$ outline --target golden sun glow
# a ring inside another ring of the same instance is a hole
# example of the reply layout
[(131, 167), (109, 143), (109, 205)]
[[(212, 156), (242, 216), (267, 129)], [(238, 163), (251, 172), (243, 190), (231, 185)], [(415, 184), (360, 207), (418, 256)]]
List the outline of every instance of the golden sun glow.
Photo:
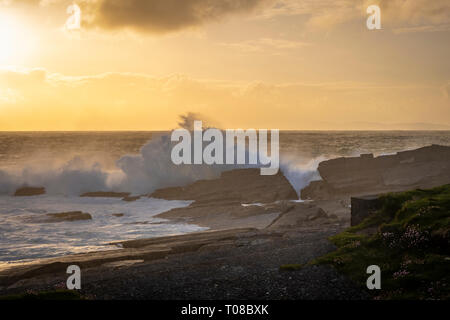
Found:
[(18, 61), (25, 56), (31, 53), (34, 41), (33, 37), (30, 34), (30, 30), (16, 17), (10, 14), (0, 13), (0, 63), (5, 64)]
[(17, 26), (15, 26), (14, 20), (10, 17), (6, 15), (0, 15), (0, 60), (3, 61), (8, 59), (13, 53), (15, 49), (16, 35)]

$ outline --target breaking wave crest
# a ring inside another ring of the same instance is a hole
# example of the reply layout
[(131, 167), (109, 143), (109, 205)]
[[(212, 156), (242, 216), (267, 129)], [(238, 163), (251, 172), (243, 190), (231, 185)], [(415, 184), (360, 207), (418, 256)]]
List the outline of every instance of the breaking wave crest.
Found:
[[(139, 154), (131, 155), (125, 155), (118, 159), (114, 169), (106, 169), (100, 163), (88, 158), (77, 156), (62, 164), (55, 164), (41, 163), (37, 160), (28, 165), (18, 168), (0, 169), (0, 194), (12, 194), (18, 188), (22, 186), (34, 186), (45, 187), (48, 194), (54, 194), (77, 195), (85, 192), (96, 191), (113, 191), (130, 192), (134, 194), (146, 194), (160, 188), (185, 185), (201, 179), (210, 179), (218, 177), (224, 171), (239, 168), (256, 166), (230, 165), (174, 165), (171, 160), (171, 152), (173, 145), (168, 134), (161, 134), (154, 137), (142, 147)], [(297, 192), (312, 180), (318, 178), (316, 169), (318, 164), (322, 159), (314, 159), (300, 166), (293, 157), (281, 155), (280, 169), (291, 183)]]

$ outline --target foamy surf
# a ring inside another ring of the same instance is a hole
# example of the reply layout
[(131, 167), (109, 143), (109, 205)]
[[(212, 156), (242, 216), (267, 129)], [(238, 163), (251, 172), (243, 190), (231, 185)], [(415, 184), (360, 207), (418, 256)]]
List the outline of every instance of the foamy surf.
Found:
[[(113, 198), (83, 198), (75, 196), (61, 196), (45, 195), (36, 197), (22, 197), (0, 196), (0, 263), (58, 256), (68, 254), (113, 249), (118, 248), (107, 244), (110, 242), (187, 233), (206, 229), (192, 224), (177, 224), (153, 216), (168, 210), (188, 206), (192, 201), (170, 201), (145, 197), (133, 202), (127, 202)], [(80, 211), (92, 214), (92, 220), (74, 221), (65, 221), (54, 223), (40, 223), (32, 222), (34, 218), (42, 217), (49, 213), (69, 212), (72, 211)], [(119, 216), (113, 214), (124, 214)]]

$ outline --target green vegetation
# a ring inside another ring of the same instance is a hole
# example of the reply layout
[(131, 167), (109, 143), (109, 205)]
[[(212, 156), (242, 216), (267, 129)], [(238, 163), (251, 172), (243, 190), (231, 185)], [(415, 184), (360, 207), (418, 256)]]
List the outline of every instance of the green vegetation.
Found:
[(327, 264), (332, 265), (339, 271), (345, 274), (366, 289), (366, 280), (370, 275), (366, 273), (366, 268), (370, 265), (378, 265), (381, 270), (381, 290), (370, 290), (376, 299), (450, 299), (449, 273), (450, 269), (450, 185), (447, 185), (428, 190), (416, 190), (402, 193), (388, 194), (381, 197), (382, 208), (374, 213), (357, 226), (352, 227), (330, 239), (339, 249), (313, 261), (309, 264)]
[(304, 266), (301, 264), (285, 264), (280, 266), (280, 271), (294, 271), (299, 270)]
[(82, 296), (77, 292), (73, 290), (56, 290), (52, 291), (34, 292), (30, 291), (24, 294), (10, 295), (0, 297), (0, 300), (82, 300)]

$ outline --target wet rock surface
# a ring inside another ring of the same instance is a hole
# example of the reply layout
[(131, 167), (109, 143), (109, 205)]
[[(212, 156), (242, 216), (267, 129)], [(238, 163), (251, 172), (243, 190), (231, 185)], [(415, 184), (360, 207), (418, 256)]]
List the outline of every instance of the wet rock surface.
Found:
[(97, 191), (95, 192), (87, 192), (80, 195), (80, 197), (106, 197), (121, 198), (125, 198), (129, 196), (131, 194), (127, 192), (119, 192), (101, 191)]
[(89, 213), (85, 213), (80, 211), (74, 211), (72, 212), (52, 213), (50, 213), (46, 214), (47, 218), (46, 217), (46, 222), (52, 222), (71, 221), (90, 220), (93, 218), (92, 217)]
[(25, 223), (50, 223), (67, 222), (87, 220), (92, 220), (91, 214), (80, 211), (72, 211), (70, 212), (52, 213), (48, 213), (40, 215), (35, 215), (23, 218)]
[(17, 189), (14, 194), (14, 196), (34, 196), (41, 195), (46, 193), (46, 191), (44, 187), (30, 187), (26, 186)]

